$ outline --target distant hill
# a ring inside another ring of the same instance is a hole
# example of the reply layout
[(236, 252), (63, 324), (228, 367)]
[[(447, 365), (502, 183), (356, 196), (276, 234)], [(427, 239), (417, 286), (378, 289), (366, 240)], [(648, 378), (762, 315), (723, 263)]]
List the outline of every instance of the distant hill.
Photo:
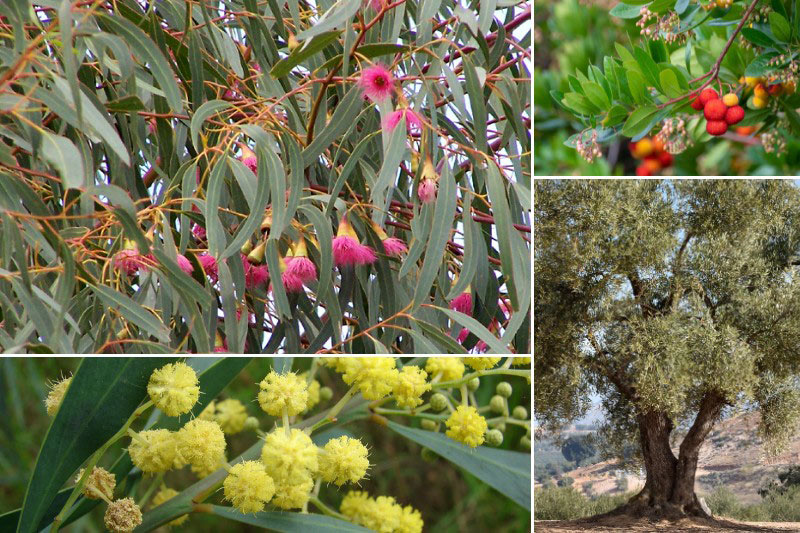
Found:
[[(767, 458), (762, 441), (757, 437), (758, 412), (738, 415), (718, 423), (701, 449), (696, 480), (696, 491), (700, 494), (706, 494), (723, 485), (735, 493), (741, 503), (755, 503), (761, 500), (757, 490), (769, 481), (777, 479), (777, 473), (792, 465), (800, 464), (800, 438), (795, 439), (784, 452), (775, 457)], [(573, 486), (587, 494), (612, 494), (620, 491), (620, 486), (625, 486), (617, 480), (625, 478), (628, 492), (637, 490), (644, 485), (644, 476), (627, 474), (621, 471), (609, 460), (565, 472), (563, 476), (574, 478)]]

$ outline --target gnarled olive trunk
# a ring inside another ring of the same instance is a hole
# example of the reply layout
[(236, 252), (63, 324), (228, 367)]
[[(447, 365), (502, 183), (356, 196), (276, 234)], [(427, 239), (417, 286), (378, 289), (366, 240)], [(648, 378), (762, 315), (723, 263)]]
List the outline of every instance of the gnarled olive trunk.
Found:
[(679, 518), (683, 516), (708, 516), (702, 508), (694, 491), (694, 485), (700, 447), (712, 429), (725, 404), (724, 398), (711, 391), (704, 396), (695, 421), (680, 445), (677, 458), (670, 447), (670, 435), (674, 428), (672, 422), (666, 413), (651, 411), (637, 415), (644, 466), (646, 471), (646, 480), (643, 489), (626, 504), (610, 513), (663, 518)]

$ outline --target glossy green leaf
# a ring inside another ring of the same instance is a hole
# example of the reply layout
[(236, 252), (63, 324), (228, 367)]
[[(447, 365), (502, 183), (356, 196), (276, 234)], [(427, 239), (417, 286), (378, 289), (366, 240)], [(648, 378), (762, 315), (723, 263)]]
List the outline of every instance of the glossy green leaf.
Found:
[(658, 111), (658, 109), (654, 106), (646, 106), (637, 109), (631, 114), (622, 129), (623, 135), (630, 137), (634, 137), (640, 134), (648, 125)]
[(482, 446), (472, 449), (439, 433), (404, 426), (392, 421), (388, 421), (388, 427), (397, 433), (435, 452), (445, 459), (459, 466), (488, 484), (526, 509), (530, 510), (532, 480), (531, 479), (531, 454), (499, 450)]
[(786, 18), (778, 12), (773, 11), (769, 13), (768, 18), (772, 33), (779, 41), (788, 42), (791, 36), (791, 28)]
[(678, 82), (676, 74), (671, 69), (665, 69), (660, 72), (660, 80), (663, 91), (669, 98), (673, 98), (681, 96), (683, 92)]

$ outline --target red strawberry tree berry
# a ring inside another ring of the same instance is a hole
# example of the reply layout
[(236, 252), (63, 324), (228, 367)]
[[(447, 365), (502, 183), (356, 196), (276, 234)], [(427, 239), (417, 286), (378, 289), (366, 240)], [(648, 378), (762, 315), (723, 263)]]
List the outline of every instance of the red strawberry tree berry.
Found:
[[(748, 0), (743, 1), (629, 0), (613, 7), (609, 14), (620, 19), (635, 19), (642, 40), (631, 47), (616, 43), (617, 57), (604, 57), (601, 65), (592, 65), (586, 73), (578, 71), (568, 77), (570, 91), (552, 91), (553, 98), (578, 119), (585, 128), (565, 141), (590, 162), (603, 154), (602, 146), (620, 137), (629, 137), (634, 144), (653, 135), (669, 154), (678, 154), (689, 146), (705, 143), (718, 136), (760, 144), (765, 151), (779, 155), (786, 152), (786, 136), (800, 134), (800, 95), (795, 94), (800, 62), (792, 47), (800, 35), (800, 15), (792, 2)], [(654, 158), (637, 157), (645, 160), (637, 168), (637, 175), (652, 175), (666, 165), (656, 166)], [(631, 154), (637, 156), (631, 143)]]

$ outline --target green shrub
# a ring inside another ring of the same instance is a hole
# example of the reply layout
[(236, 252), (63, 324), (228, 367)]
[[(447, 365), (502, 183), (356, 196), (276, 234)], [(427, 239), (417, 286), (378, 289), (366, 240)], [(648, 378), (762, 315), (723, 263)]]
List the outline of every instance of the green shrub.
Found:
[(729, 489), (725, 487), (717, 487), (714, 491), (706, 497), (706, 502), (714, 516), (722, 516), (730, 518), (737, 518), (741, 513), (742, 507), (738, 502), (734, 493)]
[(578, 491), (572, 487), (554, 487), (556, 488), (540, 489), (534, 491), (534, 520), (567, 520), (591, 516), (592, 506), (589, 500)]
[(768, 514), (771, 520), (776, 521), (800, 521), (800, 487), (796, 486), (789, 487), (782, 493), (774, 492), (769, 494), (764, 500), (761, 505), (766, 508)]
[(556, 487), (552, 488), (538, 489), (534, 491), (534, 520), (570, 520), (588, 517), (608, 512), (627, 502), (632, 494), (604, 495), (589, 499), (573, 487)]

